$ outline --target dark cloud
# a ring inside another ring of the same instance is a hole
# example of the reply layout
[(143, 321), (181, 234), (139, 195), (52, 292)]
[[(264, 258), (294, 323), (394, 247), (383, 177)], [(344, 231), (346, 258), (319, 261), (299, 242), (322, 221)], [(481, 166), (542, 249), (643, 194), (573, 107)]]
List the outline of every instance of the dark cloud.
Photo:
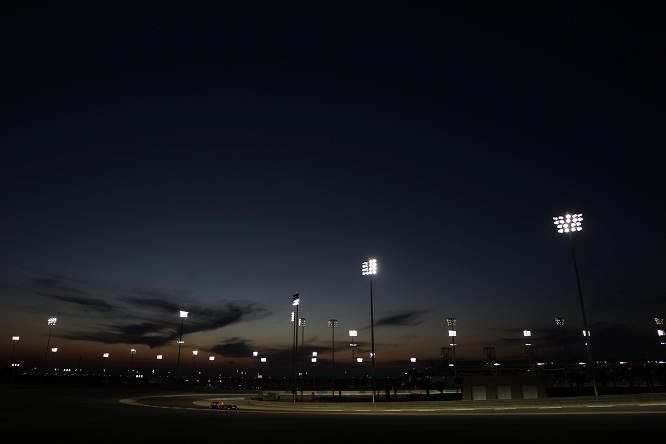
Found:
[[(247, 319), (256, 319), (267, 315), (267, 311), (251, 303), (227, 302), (223, 308), (213, 308), (201, 306), (194, 307), (187, 318), (183, 318), (180, 323), (175, 310), (168, 310), (173, 316), (167, 317), (161, 316), (168, 307), (177, 307), (172, 302), (153, 299), (129, 299), (145, 308), (152, 308), (157, 307), (157, 313), (140, 314), (134, 313), (133, 315), (137, 322), (128, 323), (120, 321), (116, 323), (106, 323), (97, 330), (93, 331), (89, 329), (62, 334), (66, 339), (92, 341), (106, 343), (144, 344), (150, 347), (162, 346), (179, 339), (181, 323), (183, 327), (183, 335), (219, 329)], [(158, 316), (161, 320), (157, 321)]]
[(246, 358), (252, 356), (253, 348), (246, 342), (236, 337), (227, 340), (223, 343), (206, 350), (225, 357)]
[(418, 325), (422, 323), (420, 316), (427, 311), (422, 311), (408, 310), (410, 311), (399, 312), (395, 312), (388, 316), (380, 318), (375, 324), (375, 326), (411, 326)]
[(82, 306), (86, 308), (90, 308), (101, 311), (108, 312), (118, 309), (119, 307), (113, 305), (99, 299), (91, 298), (68, 296), (46, 294), (44, 293), (37, 293), (42, 296), (73, 304)]
[(80, 282), (63, 276), (53, 275), (51, 276), (32, 278), (32, 282), (36, 284), (40, 287), (44, 287), (45, 286), (51, 289), (56, 289), (59, 291), (69, 293), (88, 294), (88, 292), (80, 288), (79, 289)]
[(174, 302), (170, 301), (168, 296), (157, 296), (151, 293), (151, 297), (129, 297), (123, 298), (123, 301), (133, 306), (156, 311), (161, 313), (176, 314), (183, 308)]

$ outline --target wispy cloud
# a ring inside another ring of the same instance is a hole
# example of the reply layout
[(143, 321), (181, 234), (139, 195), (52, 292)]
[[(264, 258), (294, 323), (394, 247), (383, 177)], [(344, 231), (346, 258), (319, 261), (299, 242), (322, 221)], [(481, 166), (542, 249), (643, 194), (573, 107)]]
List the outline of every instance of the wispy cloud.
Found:
[(107, 312), (118, 309), (118, 307), (114, 305), (108, 303), (102, 300), (90, 297), (82, 297), (66, 296), (42, 293), (38, 293), (39, 295), (72, 304), (105, 312)]
[(380, 318), (375, 324), (375, 326), (412, 326), (417, 325), (422, 323), (421, 316), (426, 311), (422, 311), (408, 310), (410, 311), (394, 312), (387, 316)]

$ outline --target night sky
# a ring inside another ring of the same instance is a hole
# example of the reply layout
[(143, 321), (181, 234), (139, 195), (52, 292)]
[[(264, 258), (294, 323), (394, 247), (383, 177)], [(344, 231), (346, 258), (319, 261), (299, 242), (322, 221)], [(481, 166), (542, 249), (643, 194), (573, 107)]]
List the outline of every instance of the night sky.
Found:
[[(361, 272), (361, 262), (376, 257), (379, 269), (373, 280), (376, 357), (379, 374), (409, 361), (437, 359), (448, 342), (446, 317), (457, 317), (457, 358), (482, 360), (484, 346), (495, 346), (498, 360), (524, 359), (523, 329), (531, 330), (540, 359), (561, 359), (563, 342), (577, 358), (584, 359), (582, 318), (569, 239), (557, 232), (551, 218), (566, 213), (583, 213), (584, 229), (573, 237), (595, 359), (663, 359), (653, 317), (666, 314), (666, 188), (664, 184), (664, 17), (656, 2), (210, 2), (178, 4), (155, 2), (49, 3), (37, 6), (13, 0), (3, 4), (0, 22), (0, 128), (2, 136), (0, 239), (0, 360), (9, 364), (13, 335), (20, 335), (14, 360), (26, 366), (43, 364), (49, 331), (47, 317), (58, 317), (50, 342), (61, 366), (96, 366), (99, 355), (110, 352), (109, 366), (127, 367), (133, 347), (137, 364), (151, 369), (159, 353), (173, 367), (180, 327), (179, 310), (190, 311), (183, 323), (183, 352), (189, 366), (193, 349), (233, 366), (250, 365), (253, 350), (266, 357), (277, 374), (291, 365), (293, 334), (291, 295), (300, 292), (299, 315), (306, 318), (303, 356), (317, 350), (323, 360), (330, 359), (332, 335), (326, 320), (336, 317), (336, 361), (351, 361), (348, 329), (359, 330), (357, 356), (370, 357), (370, 282)], [(563, 329), (554, 325), (556, 315), (567, 319)]]

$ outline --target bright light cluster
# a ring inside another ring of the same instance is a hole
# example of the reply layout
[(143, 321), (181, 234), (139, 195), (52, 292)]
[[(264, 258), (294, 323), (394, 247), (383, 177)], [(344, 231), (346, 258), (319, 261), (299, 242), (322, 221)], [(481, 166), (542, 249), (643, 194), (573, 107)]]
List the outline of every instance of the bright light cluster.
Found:
[(362, 263), (362, 275), (373, 275), (377, 273), (377, 263), (376, 259), (369, 259), (369, 260)]
[(567, 213), (563, 216), (559, 216), (553, 217), (554, 223), (557, 227), (559, 233), (568, 233), (582, 230), (582, 221), (583, 219), (582, 214), (575, 214), (571, 215)]

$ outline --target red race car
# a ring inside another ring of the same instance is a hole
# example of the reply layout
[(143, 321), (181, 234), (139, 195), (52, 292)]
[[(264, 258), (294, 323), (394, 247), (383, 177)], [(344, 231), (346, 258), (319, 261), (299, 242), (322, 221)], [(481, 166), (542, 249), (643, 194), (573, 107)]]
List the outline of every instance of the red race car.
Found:
[(225, 403), (224, 401), (212, 401), (210, 405), (211, 410), (212, 409), (227, 410), (236, 410), (238, 409), (237, 405)]

